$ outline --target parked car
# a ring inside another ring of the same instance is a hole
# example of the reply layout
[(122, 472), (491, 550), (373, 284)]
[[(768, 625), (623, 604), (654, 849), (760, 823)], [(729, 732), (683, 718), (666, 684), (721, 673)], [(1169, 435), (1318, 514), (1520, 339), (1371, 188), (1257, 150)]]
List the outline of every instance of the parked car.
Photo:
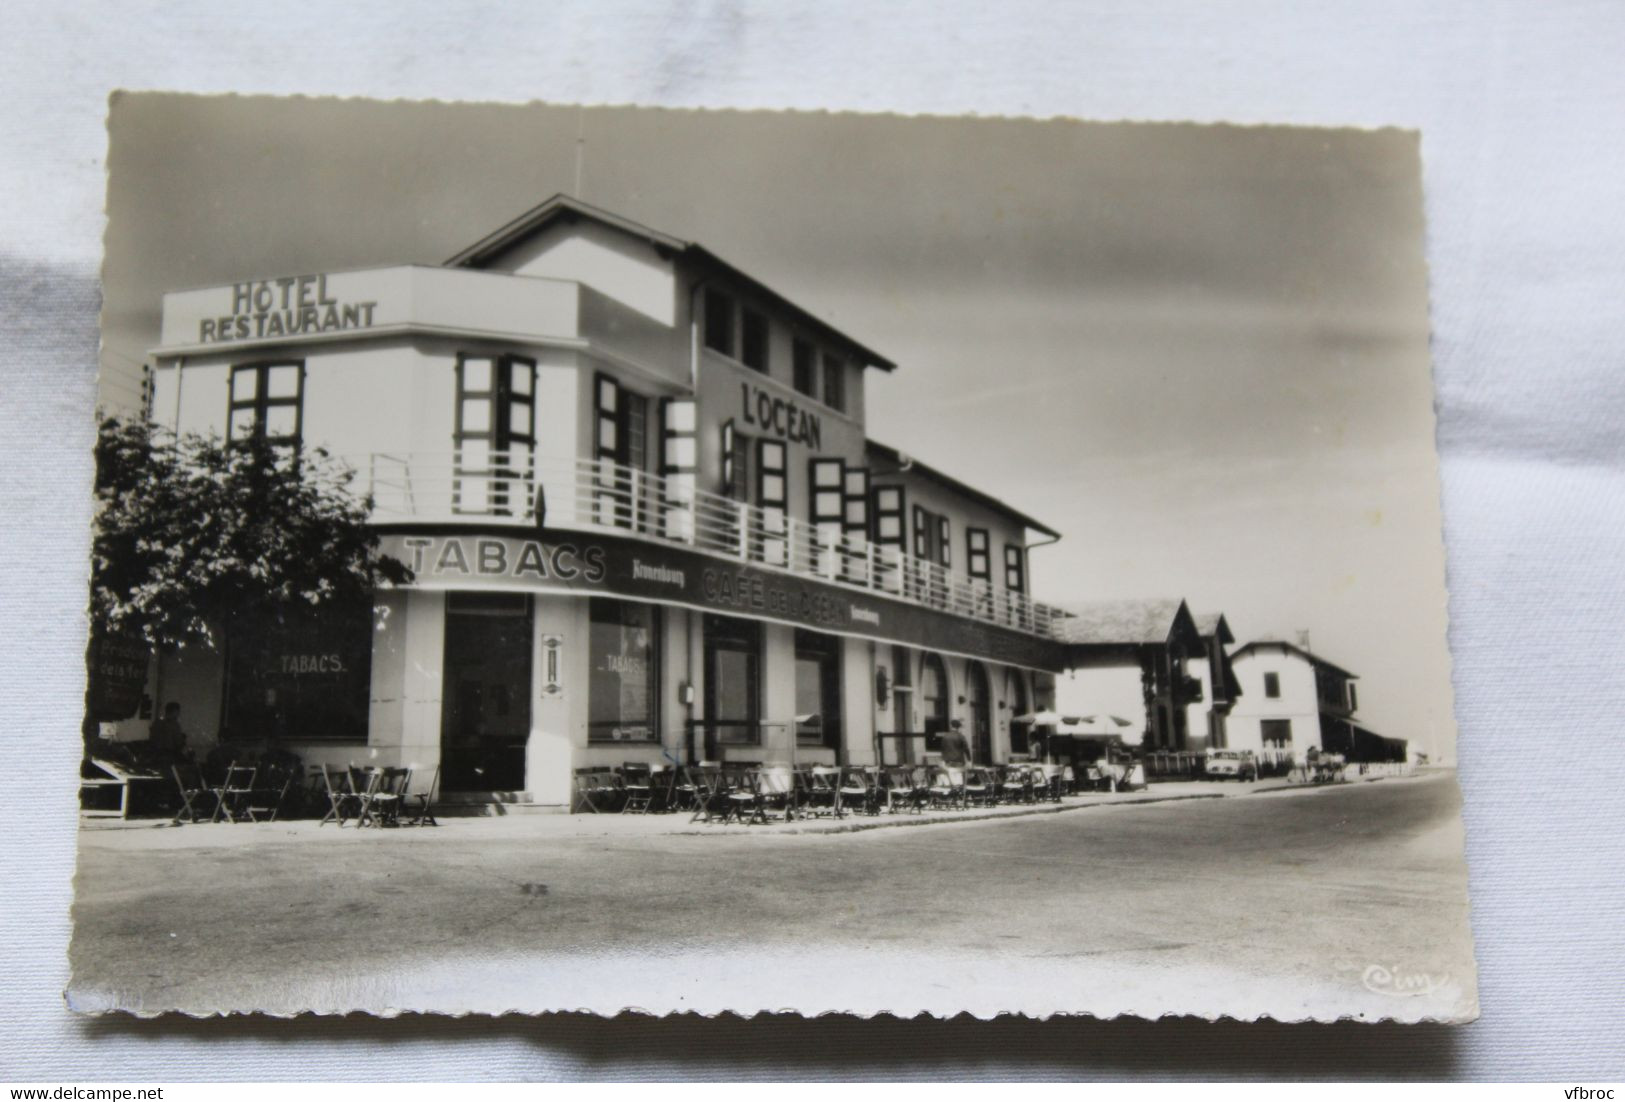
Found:
[(1206, 755), (1205, 772), (1210, 779), (1224, 779), (1233, 778), (1245, 781), (1256, 781), (1259, 776), (1259, 767), (1253, 752), (1249, 750), (1213, 750)]

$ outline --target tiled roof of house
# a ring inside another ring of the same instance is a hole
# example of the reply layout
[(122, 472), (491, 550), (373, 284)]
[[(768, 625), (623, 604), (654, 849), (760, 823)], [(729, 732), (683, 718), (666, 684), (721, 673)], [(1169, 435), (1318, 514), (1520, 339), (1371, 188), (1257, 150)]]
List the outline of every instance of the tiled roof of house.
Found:
[(1072, 614), (1054, 624), (1055, 634), (1065, 642), (1084, 644), (1161, 644), (1169, 639), (1184, 601), (1178, 599), (1140, 599), (1094, 602), (1069, 606), (1066, 611)]

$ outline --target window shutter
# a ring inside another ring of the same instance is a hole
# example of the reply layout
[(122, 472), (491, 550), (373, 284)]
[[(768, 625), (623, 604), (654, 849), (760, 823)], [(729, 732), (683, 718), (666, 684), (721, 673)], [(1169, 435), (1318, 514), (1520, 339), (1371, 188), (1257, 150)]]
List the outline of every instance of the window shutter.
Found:
[(872, 508), (876, 554), (876, 586), (891, 592), (900, 592), (902, 585), (902, 561), (906, 548), (907, 526), (905, 512), (905, 490), (900, 486), (877, 486), (872, 489)]
[(837, 577), (841, 571), (841, 546), (844, 524), (845, 460), (835, 458), (810, 460), (811, 504), (811, 520), (814, 538), (815, 570), (827, 577)]
[(621, 388), (613, 378), (599, 373), (594, 381), (595, 424), (594, 523), (606, 526), (631, 527), (630, 497), (623, 472), (618, 469), (621, 455)]
[(866, 584), (870, 527), (869, 504), (869, 469), (861, 467), (846, 467), (843, 479), (843, 512), (842, 523), (846, 552), (844, 563), (845, 576), (849, 580)]
[(787, 517), (787, 447), (781, 440), (760, 439), (757, 443), (757, 501), (761, 511), (761, 529), (758, 556), (766, 564), (782, 567), (788, 566)]
[(661, 473), (662, 477), (661, 510), (662, 532), (666, 537), (692, 543), (695, 538), (694, 514), (697, 464), (696, 428), (697, 420), (695, 402), (688, 399), (664, 399), (661, 406)]

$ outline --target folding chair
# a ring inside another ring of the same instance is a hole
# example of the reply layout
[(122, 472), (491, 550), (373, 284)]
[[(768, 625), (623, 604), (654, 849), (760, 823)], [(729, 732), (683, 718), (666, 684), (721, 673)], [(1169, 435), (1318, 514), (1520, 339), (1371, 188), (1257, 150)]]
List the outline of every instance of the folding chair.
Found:
[(964, 808), (965, 804), (965, 784), (966, 772), (962, 767), (932, 766), (927, 788), (931, 804), (935, 808)]
[(769, 811), (782, 811), (785, 821), (792, 821), (797, 814), (795, 774), (793, 768), (787, 764), (769, 764), (752, 772), (748, 786), (750, 822), (767, 822)]
[(990, 775), (990, 770), (980, 767), (969, 767), (964, 770), (961, 792), (963, 804), (968, 807), (974, 805), (989, 807), (995, 802), (997, 794), (997, 783)]
[(195, 824), (201, 821), (213, 821), (216, 807), (210, 807), (207, 817), (196, 804), (202, 800), (217, 801), (215, 791), (205, 784), (201, 771), (195, 764), (175, 764), (170, 767), (181, 799), (181, 807), (172, 821), (178, 825), (184, 821)]
[(573, 771), (576, 809), (598, 813), (606, 812), (619, 802), (622, 792), (618, 779), (613, 770), (603, 767), (580, 767)]
[(334, 820), (341, 829), (347, 817), (356, 816), (359, 799), (352, 786), (349, 771), (339, 772), (337, 781), (326, 765), (322, 764), (311, 769), (313, 777), (319, 773), (321, 784), (320, 791), (327, 797), (329, 809), (318, 825)]
[(253, 766), (237, 765), (234, 761), (227, 769), (222, 784), (215, 789), (216, 803), (213, 821), (218, 822), (223, 816), (227, 821), (235, 823), (244, 813), (244, 806), (252, 796), (256, 770)]
[(243, 814), (251, 822), (274, 822), (283, 805), (293, 780), (293, 773), (278, 765), (260, 769), (256, 779), (256, 783), (246, 803)]
[(407, 766), (410, 771), (407, 784), (403, 786), (399, 813), (403, 818), (410, 814), (409, 826), (439, 826), (432, 813), (432, 801), (436, 795), (440, 770), (437, 766), (427, 787), (417, 791), (412, 791), (410, 785), (410, 777), (419, 774), (414, 766)]
[(731, 808), (728, 798), (729, 791), (727, 781), (721, 768), (713, 764), (702, 764), (686, 768), (687, 783), (694, 789), (694, 807), (690, 822), (703, 820), (709, 823), (715, 815), (726, 819)]
[(827, 813), (838, 818), (841, 814), (841, 770), (835, 767), (822, 765), (802, 768), (796, 774), (801, 793), (799, 803), (811, 815)]
[(848, 809), (858, 813), (875, 814), (877, 806), (871, 785), (871, 776), (864, 768), (849, 766), (836, 772), (836, 816), (843, 816)]
[(410, 779), (410, 769), (405, 767), (388, 767), (381, 770), (368, 770), (372, 777), (368, 796), (362, 810), (362, 818), (358, 825), (372, 825), (380, 827), (399, 826), (399, 813), (402, 795)]
[(624, 797), (620, 813), (647, 814), (653, 798), (653, 772), (651, 766), (645, 763), (628, 762), (622, 765), (620, 775), (621, 786)]
[(896, 813), (906, 809), (916, 812), (922, 811), (929, 797), (929, 789), (925, 782), (923, 767), (899, 766), (887, 769), (884, 775), (886, 784), (886, 801), (889, 812)]

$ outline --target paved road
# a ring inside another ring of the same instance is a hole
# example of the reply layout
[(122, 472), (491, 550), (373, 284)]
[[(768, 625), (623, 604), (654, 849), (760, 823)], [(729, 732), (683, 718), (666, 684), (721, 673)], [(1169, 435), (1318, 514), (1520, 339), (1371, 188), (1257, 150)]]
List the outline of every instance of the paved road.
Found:
[(182, 848), (148, 842), (180, 831), (87, 833), (82, 848), (73, 952), (75, 1005), (143, 1010), (422, 1008), (489, 1010), (554, 1008), (956, 1010), (1227, 1013), (1240, 1017), (1471, 1015), (1475, 995), (1454, 777), (1441, 775), (1293, 793), (1089, 809), (1027, 818), (833, 835), (620, 836), (540, 839), (512, 822), (499, 831), (473, 821), (438, 830), (385, 832)]

